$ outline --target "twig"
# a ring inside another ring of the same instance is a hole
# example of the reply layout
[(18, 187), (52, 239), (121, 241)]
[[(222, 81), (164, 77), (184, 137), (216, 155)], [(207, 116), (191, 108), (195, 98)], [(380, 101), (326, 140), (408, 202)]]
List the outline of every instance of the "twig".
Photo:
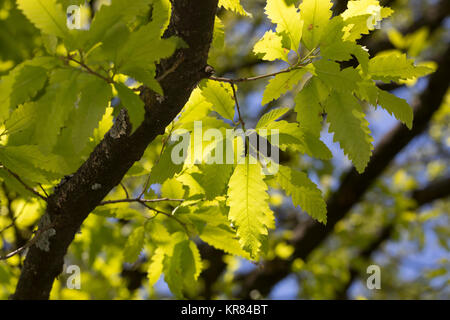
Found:
[(38, 184), (40, 188), (43, 192), (45, 195), (47, 199), (49, 196), (41, 184), (40, 183)]
[(162, 80), (168, 75), (177, 69), (179, 65), (183, 62), (184, 58), (183, 56), (178, 60), (167, 70), (161, 75), (156, 78), (156, 79), (158, 82)]
[(11, 175), (21, 184), (29, 191), (31, 192), (43, 200), (47, 202), (47, 197), (46, 197), (42, 195), (38, 192), (26, 184), (18, 175), (7, 168), (3, 165), (0, 166), (4, 169)]
[(35, 244), (39, 239), (45, 232), (53, 227), (54, 227), (54, 223), (47, 225), (45, 228), (37, 230), (35, 236), (26, 243), (26, 244), (19, 248), (9, 253), (4, 256), (0, 256), (0, 261), (2, 260), (6, 260), (20, 253)]
[(237, 96), (235, 85), (235, 83), (231, 83), (232, 91), (233, 91), (233, 95), (236, 105), (236, 106), (238, 113), (239, 120), (242, 126), (242, 128), (245, 132), (245, 123), (241, 115), (240, 108)]
[(138, 202), (142, 205), (148, 209), (154, 211), (159, 214), (162, 214), (168, 217), (169, 218), (173, 219), (182, 226), (185, 230), (188, 235), (189, 233), (189, 231), (186, 225), (176, 217), (173, 215), (163, 211), (157, 209), (150, 206), (143, 202)]
[(130, 203), (134, 202), (141, 203), (148, 203), (167, 202), (169, 201), (182, 202), (186, 200), (182, 199), (178, 199), (164, 198), (152, 199), (132, 198), (133, 199), (128, 198), (127, 199), (109, 200), (101, 202), (99, 205), (100, 206), (119, 203)]
[(216, 81), (223, 82), (231, 83), (231, 84), (235, 83), (244, 82), (254, 81), (266, 78), (275, 76), (279, 74), (291, 72), (291, 71), (303, 68), (305, 66), (303, 65), (299, 65), (297, 66), (296, 66), (285, 69), (275, 72), (258, 76), (246, 78), (237, 78), (233, 79), (229, 78), (221, 77), (210, 76), (209, 79)]
[(128, 191), (124, 184), (121, 182), (120, 181), (120, 185), (124, 191), (127, 199), (131, 198), (129, 196), (129, 195)]
[(74, 62), (78, 64), (83, 68), (89, 73), (94, 75), (102, 79), (108, 83), (113, 83), (115, 82), (111, 79), (102, 75), (99, 73), (93, 70), (87, 65), (84, 62), (76, 60), (76, 59), (69, 55), (64, 59), (66, 59), (69, 61), (70, 61)]

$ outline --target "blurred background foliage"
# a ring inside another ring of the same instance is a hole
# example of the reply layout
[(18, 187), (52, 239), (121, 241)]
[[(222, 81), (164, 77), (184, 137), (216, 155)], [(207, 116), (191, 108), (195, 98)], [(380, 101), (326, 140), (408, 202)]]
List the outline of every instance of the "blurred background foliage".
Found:
[[(191, 298), (235, 298), (240, 297), (286, 299), (450, 299), (450, 202), (448, 196), (450, 188), (450, 91), (445, 96), (424, 131), (416, 135), (408, 145), (395, 154), (394, 159), (369, 181), (370, 186), (361, 199), (354, 200), (349, 211), (329, 227), (325, 236), (305, 254), (298, 254), (296, 239), (311, 219), (281, 193), (272, 191), (270, 201), (277, 218), (277, 229), (271, 233), (269, 251), (264, 261), (256, 264), (225, 255), (201, 243), (201, 251), (205, 270), (189, 294)], [(147, 254), (142, 253), (135, 264), (123, 263), (123, 249), (127, 238), (142, 216), (141, 207), (122, 203), (119, 207), (124, 219), (109, 218), (100, 212), (89, 216), (70, 248), (65, 264), (81, 266), (82, 290), (72, 290), (65, 287), (69, 274), (63, 272), (55, 284), (51, 295), (52, 299), (118, 299), (171, 298), (170, 292), (161, 278), (154, 287), (149, 287), (146, 271), (148, 264)], [(448, 50), (450, 35), (449, 0), (392, 0), (380, 2), (395, 9), (394, 15), (382, 23), (382, 27), (361, 40), (373, 54), (389, 50), (399, 50), (419, 61), (437, 65)], [(253, 45), (272, 26), (264, 14), (265, 0), (242, 0), (242, 5), (252, 18), (240, 16), (221, 8), (218, 13), (214, 43), (209, 60), (217, 75), (239, 78), (274, 72), (285, 66), (260, 60), (252, 52)], [(17, 9), (13, 0), (0, 0), (0, 76), (26, 59), (45, 54), (45, 45), (39, 33)], [(23, 245), (30, 237), (44, 209), (42, 203), (34, 199), (23, 190), (9, 190), (3, 182), (0, 191), (0, 256)], [(332, 141), (332, 137), (325, 126), (321, 137), (333, 152), (333, 160), (324, 161), (293, 153), (282, 153), (281, 161), (306, 172), (316, 182), (327, 198), (353, 197), (342, 189), (342, 181), (352, 169), (349, 161)], [(239, 87), (240, 103), (248, 126), (254, 126), (261, 115), (273, 107), (293, 106), (293, 95), (289, 94), (264, 106), (260, 103), (267, 80), (242, 83)], [(152, 165), (157, 158), (162, 142), (160, 137), (151, 144), (142, 160), (134, 166), (123, 182), (127, 189), (138, 194)], [(384, 111), (367, 106), (371, 131), (375, 138), (375, 151), (381, 142), (389, 143), (390, 133), (399, 124)], [(6, 261), (0, 261), (0, 299), (6, 299), (14, 291), (24, 256), (17, 255)], [(420, 94), (428, 89), (430, 75), (416, 82), (388, 87), (393, 93), (414, 105), (429, 103), (419, 99)], [(381, 290), (366, 289), (367, 265), (376, 264), (381, 267)], [(105, 117), (104, 128), (99, 128), (91, 149), (109, 127), (112, 119)], [(346, 1), (335, 1), (334, 13), (342, 12), (346, 6)], [(94, 14), (101, 1), (93, 1), (85, 7)], [(123, 189), (118, 187), (109, 196), (123, 197)], [(160, 193), (160, 186), (154, 185), (149, 194)], [(85, 2), (60, 0), (63, 5)], [(272, 275), (283, 269), (281, 279)], [(447, 72), (447, 78), (441, 80), (448, 88), (449, 76)], [(285, 119), (296, 118), (292, 111)], [(147, 250), (155, 250), (149, 243)]]

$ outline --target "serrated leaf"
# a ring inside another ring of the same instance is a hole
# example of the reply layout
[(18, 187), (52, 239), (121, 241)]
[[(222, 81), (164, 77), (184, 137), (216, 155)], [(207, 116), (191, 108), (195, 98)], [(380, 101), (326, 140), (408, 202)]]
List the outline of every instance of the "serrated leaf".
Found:
[(133, 263), (134, 262), (138, 259), (139, 255), (142, 250), (144, 244), (145, 236), (145, 230), (143, 226), (140, 226), (133, 230), (133, 231), (129, 236), (125, 245), (124, 250), (124, 261), (129, 263)]
[(378, 0), (361, 0), (357, 1), (349, 1), (347, 4), (347, 10), (341, 14), (347, 25), (344, 29), (345, 33), (345, 40), (354, 41), (360, 38), (362, 35), (367, 34), (377, 26), (382, 19), (390, 16), (394, 11), (386, 7), (381, 7)]
[(55, 69), (50, 76), (50, 84), (47, 88), (46, 94), (42, 98), (37, 101), (37, 107), (40, 111), (38, 114), (36, 130), (34, 139), (36, 143), (40, 145), (45, 151), (50, 151), (55, 145), (58, 139), (61, 130), (68, 118), (71, 112), (76, 106), (79, 97), (78, 86), (78, 79), (80, 72), (74, 69)]
[(318, 46), (323, 34), (325, 34), (324, 30), (327, 25), (330, 18), (331, 18), (332, 12), (331, 13), (332, 2), (328, 0), (305, 0), (299, 5), (301, 18), (304, 22), (303, 27), (302, 37), (302, 41), (309, 50), (311, 50)]
[(257, 129), (265, 127), (271, 123), (272, 122), (278, 119), (288, 112), (291, 109), (287, 107), (282, 107), (284, 108), (280, 108), (274, 109), (266, 113), (261, 117), (256, 126), (255, 129)]
[[(309, 155), (309, 156), (324, 160), (329, 160), (332, 156), (331, 152), (328, 148), (319, 138), (308, 131), (303, 130), (297, 123), (288, 122), (280, 119), (280, 121), (272, 122), (263, 127), (270, 130), (265, 134), (260, 131), (257, 133), (263, 137), (271, 136), (273, 142), (274, 136), (278, 136), (278, 145), (279, 149), (286, 151), (288, 148), (294, 151)], [(277, 131), (272, 131), (273, 130), (279, 130)]]
[(320, 81), (316, 78), (312, 78), (296, 96), (294, 100), (295, 102), (295, 110), (297, 113), (297, 120), (299, 123), (301, 128), (309, 132), (315, 136), (320, 136), (320, 132), (322, 128), (322, 118), (323, 108), (320, 103), (321, 99), (321, 93), (318, 91), (321, 90)]
[(232, 173), (233, 166), (229, 164), (205, 164), (200, 166), (199, 172), (195, 172), (190, 175), (199, 183), (205, 192), (206, 199), (209, 200), (213, 199), (216, 197), (224, 194), (229, 180)]
[(183, 187), (183, 184), (175, 179), (176, 178), (172, 178), (165, 181), (162, 186), (161, 189), (162, 196), (165, 197), (173, 199), (183, 199), (184, 197), (185, 191)]
[(127, 23), (139, 14), (143, 14), (149, 10), (149, 4), (151, 0), (136, 0), (132, 1), (126, 0), (111, 0), (110, 5), (103, 4), (100, 9), (95, 15), (90, 27), (89, 31), (84, 34), (84, 38), (82, 41), (82, 46), (89, 49), (99, 42), (103, 41), (104, 35), (118, 23)]
[(119, 49), (115, 60), (118, 70), (126, 74), (128, 70), (134, 70), (140, 67), (145, 69), (148, 68), (154, 69), (154, 64), (159, 62), (161, 59), (169, 57), (174, 53), (178, 43), (176, 38), (161, 39), (160, 31), (154, 24), (150, 23), (150, 24), (143, 26), (136, 31), (131, 33), (125, 43)]
[(117, 83), (114, 85), (118, 93), (118, 95), (122, 103), (127, 109), (130, 120), (132, 125), (133, 131), (136, 130), (139, 125), (143, 122), (145, 113), (144, 103), (138, 95), (128, 87), (121, 83)]
[(37, 92), (43, 88), (46, 82), (47, 78), (47, 70), (44, 68), (29, 65), (25, 65), (18, 73), (13, 84), (10, 103), (13, 108), (20, 104), (24, 103), (37, 94)]
[(288, 62), (288, 50), (282, 47), (282, 37), (269, 29), (264, 35), (254, 46), (253, 51), (256, 54), (262, 54), (262, 60), (272, 61), (280, 59)]
[(383, 90), (379, 90), (378, 99), (378, 104), (392, 115), (394, 115), (398, 120), (402, 122), (410, 129), (412, 128), (413, 118), (413, 110), (405, 100)]
[(55, 0), (17, 0), (17, 4), (19, 8), (32, 23), (43, 32), (49, 35), (54, 35), (65, 39), (68, 35), (68, 29), (66, 25), (67, 20), (61, 5)]
[(340, 16), (337, 16), (332, 19), (325, 29), (321, 42), (321, 55), (326, 58), (338, 61), (346, 61), (352, 59), (352, 54), (356, 57), (361, 65), (363, 72), (367, 73), (368, 69), (369, 55), (367, 50), (354, 42), (344, 40), (344, 36), (343, 27), (345, 26), (344, 22)]
[(35, 182), (48, 183), (68, 172), (63, 159), (64, 158), (51, 154), (43, 154), (37, 145), (23, 145), (21, 146), (7, 146), (0, 149), (0, 162), (6, 166), (10, 170), (17, 174), (24, 179)]
[(224, 47), (225, 41), (225, 27), (222, 21), (217, 16), (215, 19), (213, 34), (212, 47), (217, 49), (221, 49)]
[(147, 275), (149, 280), (149, 284), (151, 287), (154, 286), (159, 279), (163, 271), (165, 252), (163, 248), (162, 247), (158, 247), (153, 254), (147, 271)]
[(79, 79), (82, 81), (81, 96), (80, 100), (71, 118), (69, 127), (72, 131), (72, 141), (75, 152), (80, 153), (88, 142), (88, 139), (93, 135), (94, 129), (98, 127), (98, 124), (101, 120), (105, 112), (111, 98), (112, 94), (111, 86), (103, 80), (93, 76), (89, 75)]
[(299, 83), (307, 72), (306, 69), (297, 69), (292, 71), (284, 73), (277, 74), (274, 78), (270, 80), (264, 91), (262, 102), (262, 106), (274, 100), (277, 99), (288, 91), (292, 89), (292, 87)]
[(289, 38), (290, 45), (290, 49), (297, 52), (299, 47), (302, 36), (303, 22), (297, 9), (293, 4), (289, 5), (283, 0), (267, 0), (267, 4), (265, 8), (266, 14), (273, 23), (277, 24), (277, 33), (285, 35), (288, 40)]
[(168, 25), (170, 21), (171, 12), (172, 10), (170, 0), (153, 0), (151, 1), (152, 9), (152, 20), (150, 23), (155, 25), (156, 27), (160, 29), (160, 35), (162, 36)]
[(180, 117), (175, 124), (174, 130), (183, 127), (188, 124), (190, 124), (197, 120), (205, 118), (211, 111), (212, 104), (205, 99), (200, 88), (195, 88), (192, 93), (188, 101), (185, 106), (184, 106)]
[(243, 16), (247, 16), (251, 17), (251, 14), (247, 13), (240, 3), (240, 1), (238, 0), (219, 0), (218, 6), (221, 7), (221, 6), (228, 10), (232, 11)]
[(357, 89), (357, 82), (361, 81), (361, 77), (356, 70), (350, 67), (342, 70), (340, 70), (340, 66), (335, 62), (322, 59), (313, 63), (316, 73), (320, 80), (325, 84), (331, 89), (339, 90), (342, 91), (351, 92)]
[(149, 179), (150, 184), (158, 183), (162, 184), (168, 179), (172, 178), (176, 174), (180, 172), (183, 167), (184, 163), (182, 162), (177, 164), (172, 161), (172, 154), (173, 150), (177, 143), (167, 145), (162, 154), (158, 162), (152, 168), (150, 174), (150, 181)]
[(286, 166), (280, 166), (279, 171), (277, 174), (277, 180), (281, 187), (285, 190), (286, 194), (291, 196), (294, 205), (299, 206), (313, 218), (326, 225), (327, 219), (326, 213), (327, 213), (326, 205), (321, 192), (313, 182), (308, 177), (305, 173), (293, 170)]
[(218, 249), (222, 250), (227, 253), (247, 258), (249, 258), (247, 251), (243, 251), (234, 231), (230, 227), (225, 225), (213, 226), (206, 224), (199, 236), (201, 240)]
[(250, 254), (254, 259), (258, 256), (264, 241), (268, 233), (268, 213), (271, 212), (268, 203), (267, 186), (264, 181), (264, 177), (262, 173), (260, 164), (250, 164), (247, 156), (245, 164), (238, 164), (235, 169), (230, 179), (228, 193), (227, 205), (230, 207), (229, 218), (237, 228), (237, 234), (242, 248)]
[(233, 120), (235, 112), (235, 100), (234, 102), (231, 86), (230, 84), (223, 84), (216, 81), (208, 80), (205, 84), (205, 86), (201, 87), (202, 94), (206, 101), (212, 104), (212, 110), (217, 112), (221, 116), (226, 119)]
[(434, 70), (423, 66), (415, 66), (413, 60), (407, 59), (406, 55), (395, 51), (377, 56), (369, 60), (369, 73), (372, 79), (380, 80), (387, 83), (391, 81), (396, 81), (412, 79), (428, 75)]
[(367, 121), (360, 105), (356, 99), (352, 94), (335, 91), (329, 97), (325, 105), (325, 109), (327, 113), (327, 120), (330, 124), (329, 131), (334, 133), (334, 141), (338, 142), (345, 153), (353, 163), (359, 173), (362, 173), (370, 159), (373, 147), (372, 144), (373, 139), (371, 136)]

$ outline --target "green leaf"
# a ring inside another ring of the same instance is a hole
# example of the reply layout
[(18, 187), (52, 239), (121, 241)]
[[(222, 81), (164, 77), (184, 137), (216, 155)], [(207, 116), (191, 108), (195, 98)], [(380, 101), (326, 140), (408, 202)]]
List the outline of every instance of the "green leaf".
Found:
[(415, 79), (427, 75), (434, 71), (432, 69), (424, 66), (415, 66), (413, 60), (407, 59), (406, 55), (395, 51), (389, 53), (381, 54), (369, 60), (369, 73), (372, 79), (380, 80), (387, 83), (391, 81), (397, 82), (401, 80)]
[(269, 30), (264, 35), (254, 46), (253, 51), (256, 54), (262, 54), (262, 60), (272, 61), (280, 59), (288, 62), (288, 50), (282, 47), (282, 37), (278, 35), (273, 31)]
[(327, 213), (326, 205), (321, 192), (313, 182), (309, 179), (305, 173), (293, 170), (286, 166), (280, 166), (277, 176), (277, 180), (281, 187), (285, 190), (286, 194), (291, 196), (294, 205), (299, 206), (313, 218), (326, 225), (327, 219), (326, 213)]
[(83, 150), (87, 143), (89, 138), (93, 135), (94, 130), (98, 125), (102, 118), (112, 96), (111, 86), (101, 79), (90, 75), (88, 75), (79, 78), (83, 86), (81, 89), (81, 97), (77, 108), (75, 109), (70, 121), (71, 122), (69, 126), (72, 130), (72, 141), (75, 152), (79, 153)]
[(286, 36), (290, 43), (290, 49), (297, 52), (299, 47), (302, 36), (303, 22), (301, 19), (300, 14), (295, 6), (286, 4), (285, 0), (267, 0), (267, 4), (265, 8), (265, 11), (270, 20), (277, 25), (277, 33), (282, 34)]
[(200, 255), (196, 246), (192, 241), (184, 240), (175, 244), (170, 259), (166, 259), (166, 266), (165, 279), (172, 293), (178, 298), (183, 298), (183, 293), (184, 289), (193, 286), (201, 271), (202, 267)]
[(373, 147), (372, 144), (373, 139), (370, 135), (370, 131), (368, 127), (368, 123), (364, 116), (361, 106), (352, 94), (334, 91), (329, 97), (325, 105), (325, 109), (327, 113), (327, 120), (330, 124), (329, 131), (334, 133), (334, 141), (338, 142), (345, 153), (353, 163), (359, 173), (362, 173), (370, 159)]
[(212, 104), (212, 110), (217, 112), (222, 117), (230, 120), (234, 120), (235, 108), (235, 102), (233, 96), (231, 85), (227, 83), (225, 84), (216, 81), (208, 80), (202, 88), (201, 86), (202, 94), (206, 101)]
[(38, 114), (36, 130), (34, 141), (41, 146), (43, 150), (50, 151), (55, 145), (58, 139), (61, 129), (66, 122), (71, 112), (75, 107), (79, 96), (78, 85), (78, 79), (80, 72), (74, 69), (55, 69), (50, 76), (50, 83), (44, 96), (37, 101)]
[(222, 21), (217, 16), (215, 19), (213, 34), (212, 47), (218, 49), (223, 49), (225, 42), (225, 27)]
[(95, 15), (88, 32), (84, 34), (83, 45), (87, 50), (99, 42), (102, 42), (105, 35), (115, 25), (119, 23), (127, 23), (140, 14), (145, 14), (149, 9), (149, 4), (151, 0), (136, 0), (132, 1), (126, 0), (111, 0), (111, 4), (107, 5), (103, 4), (100, 9)]
[(284, 108), (280, 108), (274, 109), (266, 113), (261, 117), (256, 126), (256, 129), (263, 128), (270, 124), (272, 122), (278, 119), (288, 112), (291, 109), (287, 107), (282, 107)]
[(237, 234), (242, 248), (250, 254), (252, 258), (257, 258), (267, 235), (269, 222), (273, 220), (273, 216), (268, 204), (267, 186), (264, 181), (264, 177), (262, 173), (262, 169), (259, 163), (254, 164), (250, 164), (250, 159), (248, 156), (244, 164), (238, 164), (230, 179), (229, 184), (227, 204), (230, 208), (229, 214), (229, 218), (237, 228)]
[(243, 257), (247, 258), (249, 257), (247, 252), (243, 251), (239, 242), (236, 238), (235, 232), (229, 227), (225, 225), (215, 226), (210, 226), (206, 224), (199, 236), (203, 241), (216, 248), (222, 250), (226, 253)]
[(205, 164), (200, 166), (200, 172), (195, 172), (190, 175), (199, 183), (199, 185), (203, 188), (207, 200), (213, 199), (224, 194), (229, 180), (232, 173), (233, 166), (228, 164)]
[(321, 94), (326, 95), (321, 91), (325, 91), (323, 87), (318, 79), (313, 77), (295, 97), (295, 110), (297, 113), (297, 120), (300, 124), (301, 128), (309, 132), (315, 136), (319, 137), (322, 127), (322, 118), (323, 108), (320, 103), (322, 99)]
[(64, 159), (56, 155), (42, 153), (38, 146), (34, 145), (23, 145), (21, 146), (7, 146), (0, 149), (0, 162), (12, 171), (24, 179), (35, 182), (48, 183), (68, 172), (64, 161)]
[(303, 0), (299, 7), (301, 19), (303, 20), (304, 24), (303, 24), (302, 41), (309, 50), (311, 50), (317, 47), (321, 39), (323, 34), (327, 34), (324, 31), (332, 14), (331, 10), (330, 10), (333, 4), (330, 0)]
[(161, 39), (160, 31), (161, 30), (151, 23), (150, 24), (143, 26), (136, 31), (130, 34), (127, 40), (120, 48), (117, 53), (116, 60), (117, 69), (126, 74), (128, 70), (136, 70), (137, 68), (154, 69), (154, 64), (159, 62), (161, 59), (169, 57), (173, 54), (177, 46), (177, 38)]
[(326, 58), (338, 61), (346, 61), (352, 59), (352, 54), (356, 57), (361, 65), (363, 71), (367, 73), (368, 69), (369, 55), (367, 50), (354, 42), (344, 40), (344, 35), (343, 28), (345, 24), (340, 16), (337, 16), (332, 19), (325, 29), (321, 42), (321, 55)]
[(43, 88), (47, 80), (47, 70), (44, 68), (28, 65), (26, 65), (22, 68), (21, 68), (16, 77), (13, 85), (10, 100), (11, 107), (15, 108), (16, 106), (25, 102), (36, 95), (38, 91)]
[(151, 1), (152, 9), (152, 20), (150, 23), (155, 25), (156, 27), (160, 29), (160, 35), (162, 36), (164, 32), (167, 28), (170, 21), (171, 12), (172, 10), (170, 0), (153, 0)]
[(143, 248), (145, 237), (145, 230), (143, 226), (140, 226), (133, 230), (133, 231), (129, 236), (125, 245), (124, 252), (124, 261), (129, 263), (133, 263), (134, 262), (138, 259), (139, 255)]
[(346, 40), (354, 41), (360, 38), (364, 34), (369, 34), (370, 31), (375, 29), (375, 26), (383, 19), (390, 16), (394, 11), (386, 7), (381, 7), (378, 0), (361, 0), (359, 1), (349, 1), (347, 4), (347, 10), (342, 13), (341, 15), (344, 19), (347, 25), (344, 30)]
[(180, 117), (176, 123), (174, 129), (178, 129), (188, 124), (192, 124), (193, 122), (205, 118), (209, 114), (211, 110), (212, 104), (206, 100), (202, 93), (201, 89), (195, 88), (192, 93), (188, 101), (183, 108), (182, 112)]
[(277, 74), (274, 78), (270, 80), (267, 86), (264, 91), (262, 102), (262, 106), (274, 100), (277, 99), (288, 91), (292, 89), (292, 87), (298, 84), (306, 73), (306, 69), (297, 69), (292, 71), (284, 73)]
[(410, 129), (412, 128), (413, 118), (413, 110), (405, 100), (398, 97), (390, 93), (383, 90), (379, 90), (378, 101), (379, 105), (400, 121), (403, 123)]
[(232, 11), (243, 16), (247, 16), (251, 17), (251, 14), (247, 13), (240, 3), (240, 1), (238, 0), (219, 0), (218, 6), (221, 7), (221, 6), (228, 10)]
[(357, 89), (357, 82), (361, 81), (361, 77), (356, 70), (350, 67), (345, 69), (341, 71), (338, 63), (322, 59), (313, 63), (316, 73), (320, 80), (324, 82), (329, 88), (346, 92), (351, 92)]
[(66, 16), (60, 4), (58, 4), (56, 0), (17, 0), (17, 4), (19, 8), (30, 21), (45, 34), (57, 36), (64, 39), (68, 36), (68, 29), (66, 25), (67, 21)]
[[(320, 141), (318, 136), (315, 136), (309, 132), (301, 129), (297, 123), (289, 122), (282, 120), (278, 121), (274, 121), (267, 124), (263, 127), (257, 129), (269, 129), (267, 133), (259, 130), (258, 134), (263, 137), (271, 136), (272, 140), (278, 135), (278, 147), (284, 151), (289, 148), (295, 151), (303, 153), (319, 159), (327, 160), (331, 158), (331, 153), (324, 143)], [(277, 131), (273, 131), (271, 130), (279, 130)]]
[(152, 256), (147, 272), (148, 274), (149, 284), (151, 287), (154, 286), (159, 279), (163, 271), (165, 252), (163, 248), (162, 247), (158, 247)]
[(123, 105), (127, 108), (131, 123), (133, 127), (133, 131), (143, 122), (145, 113), (144, 103), (138, 95), (134, 91), (130, 89), (122, 83), (117, 83), (114, 85), (118, 93), (118, 95)]
[(158, 162), (152, 168), (150, 174), (150, 179), (149, 181), (151, 184), (158, 183), (162, 184), (168, 179), (172, 178), (176, 174), (180, 172), (183, 167), (184, 163), (182, 162), (177, 164), (172, 161), (172, 154), (173, 150), (177, 143), (167, 145), (160, 158)]

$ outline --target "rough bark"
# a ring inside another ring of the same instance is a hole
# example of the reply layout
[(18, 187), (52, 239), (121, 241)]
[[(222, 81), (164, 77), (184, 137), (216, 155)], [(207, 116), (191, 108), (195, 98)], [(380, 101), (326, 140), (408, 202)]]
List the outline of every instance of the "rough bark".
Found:
[[(126, 113), (122, 112), (111, 129), (91, 154), (88, 159), (67, 182), (62, 185), (48, 198), (47, 211), (56, 233), (50, 239), (50, 250), (46, 252), (34, 246), (29, 248), (13, 299), (48, 299), (54, 280), (62, 270), (66, 252), (76, 233), (88, 215), (121, 180), (134, 163), (140, 159), (148, 145), (159, 135), (164, 133), (165, 128), (180, 111), (187, 101), (192, 91), (201, 79), (207, 76), (205, 69), (212, 36), (214, 21), (218, 0), (204, 0), (194, 5), (190, 0), (172, 0), (172, 15), (169, 27), (165, 36), (175, 35), (183, 39), (189, 47), (178, 50), (171, 58), (164, 61), (158, 66), (158, 75), (165, 75), (160, 83), (164, 91), (163, 98), (146, 88), (142, 88), (141, 97), (145, 101), (146, 114), (144, 122), (131, 134), (131, 126)], [(171, 66), (177, 66), (172, 71)]]

